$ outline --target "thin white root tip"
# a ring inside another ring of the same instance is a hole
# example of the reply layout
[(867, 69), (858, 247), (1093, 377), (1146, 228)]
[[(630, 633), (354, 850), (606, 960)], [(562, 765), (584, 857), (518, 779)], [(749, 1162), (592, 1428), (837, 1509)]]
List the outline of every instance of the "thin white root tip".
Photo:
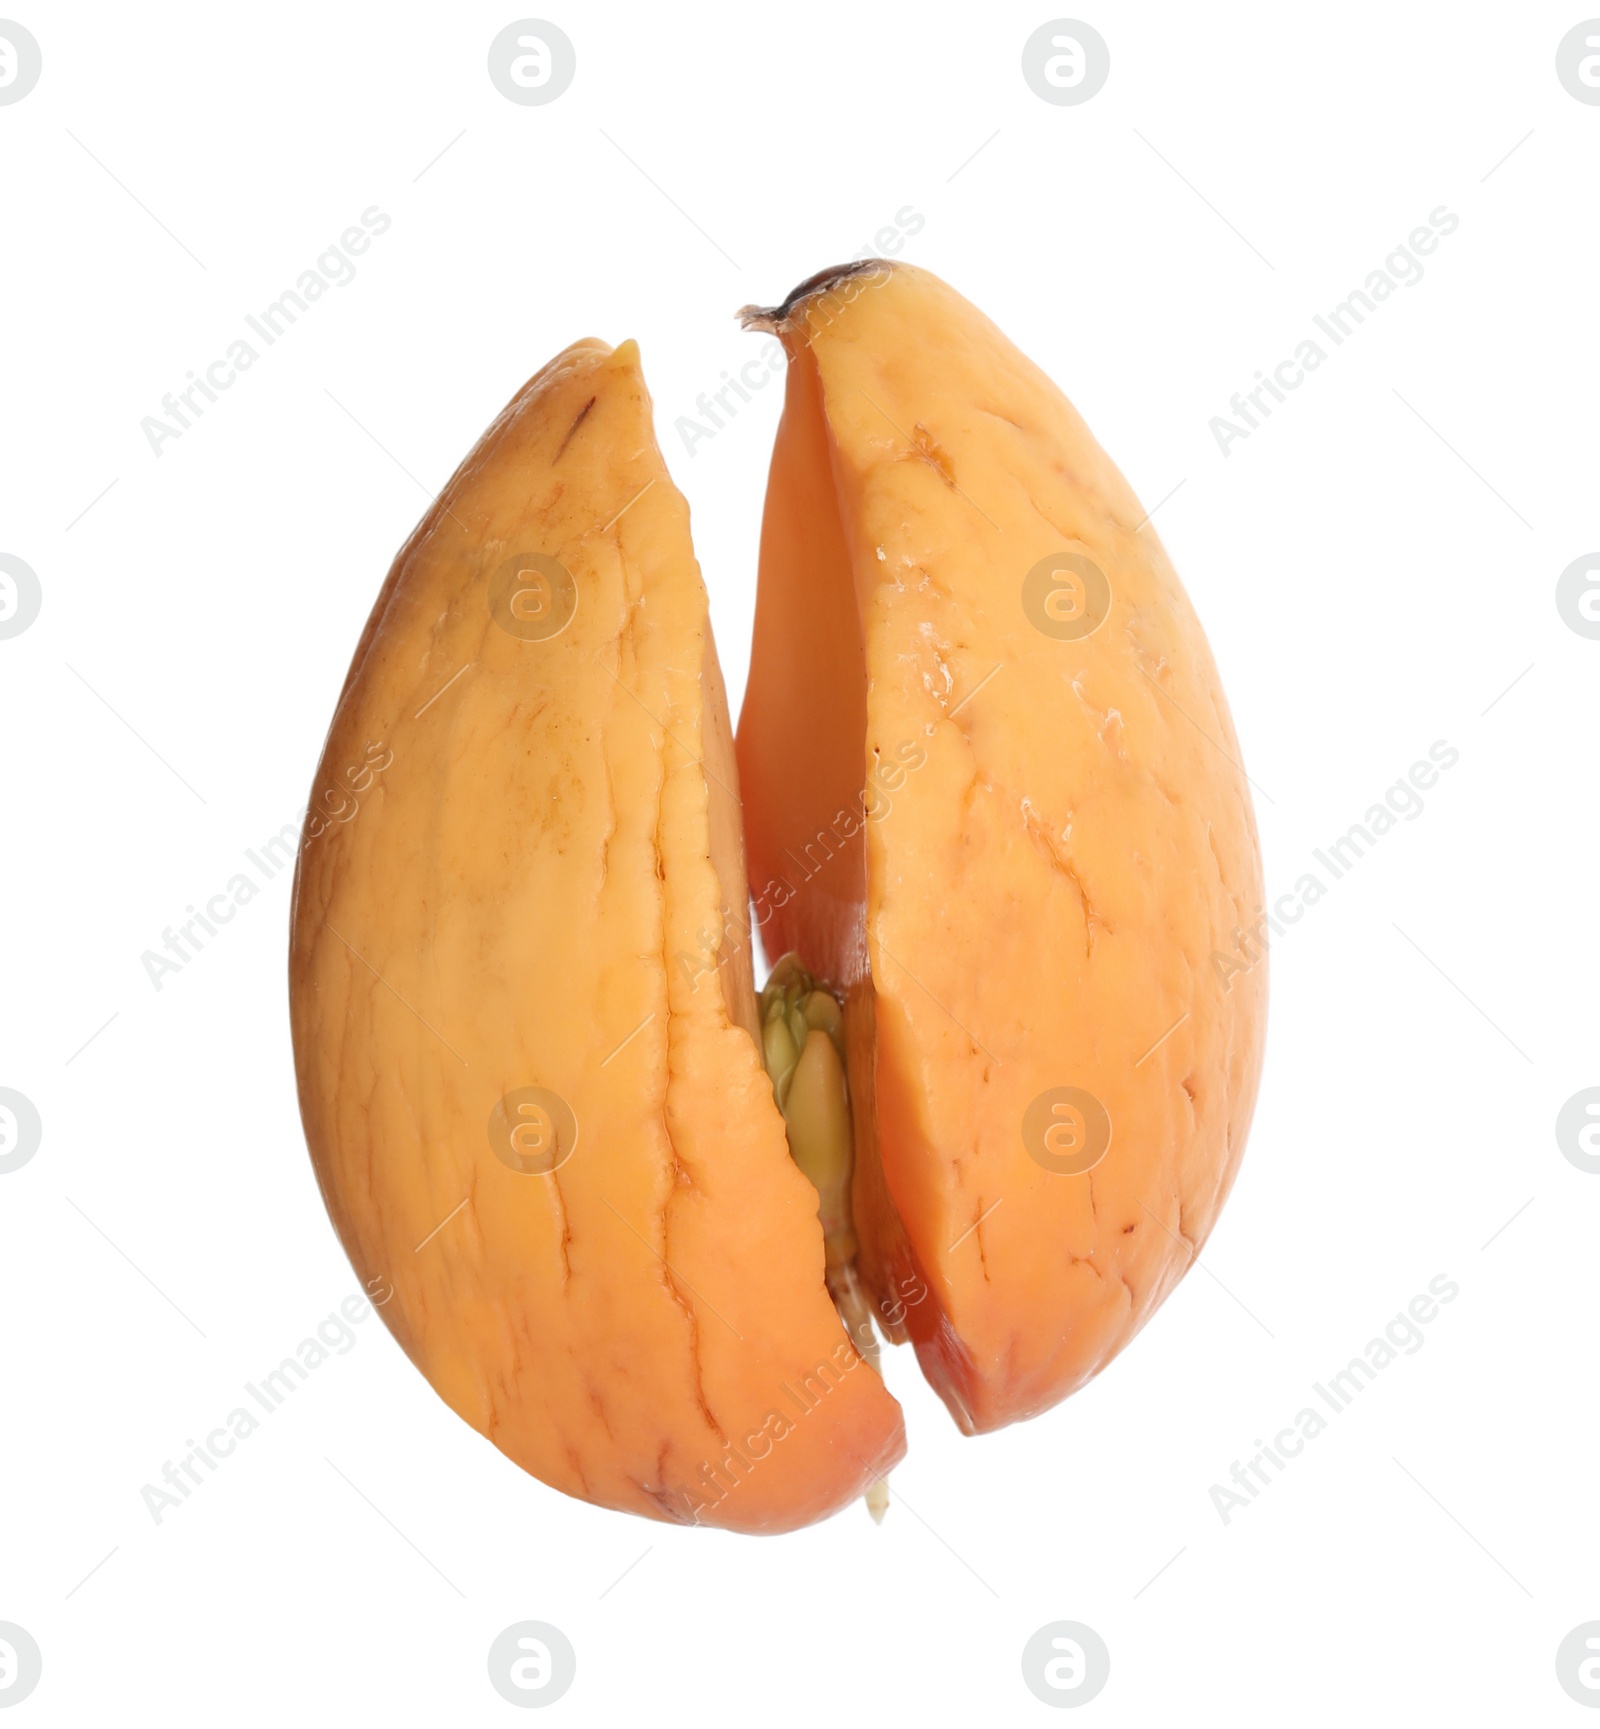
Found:
[(890, 1503), (890, 1498), (887, 1480), (879, 1477), (869, 1487), (864, 1497), (867, 1508), (875, 1524), (881, 1526)]

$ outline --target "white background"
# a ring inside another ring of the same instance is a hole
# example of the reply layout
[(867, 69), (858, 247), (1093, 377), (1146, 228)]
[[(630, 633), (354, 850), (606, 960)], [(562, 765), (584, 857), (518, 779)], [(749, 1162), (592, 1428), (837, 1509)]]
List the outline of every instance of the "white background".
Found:
[[(1565, 626), (1553, 601), (1559, 571), (1598, 545), (1595, 310), (1600, 116), (1556, 81), (1556, 42), (1588, 13), (1567, 5), (1266, 8), (1084, 2), (1112, 55), (1107, 86), (1084, 106), (1048, 106), (1022, 81), (1021, 44), (1053, 11), (1031, 7), (549, 5), (577, 47), (576, 81), (550, 106), (513, 106), (486, 76), (488, 41), (520, 12), (491, 6), (71, 7), (5, 0), (44, 51), (38, 88), (0, 113), (0, 547), (39, 573), (43, 611), (0, 651), (6, 835), (0, 1077), (42, 1113), (42, 1150), (0, 1183), (0, 1614), (38, 1639), (45, 1675), (17, 1722), (496, 1723), (519, 1719), (487, 1683), (488, 1644), (512, 1620), (552, 1621), (577, 1647), (578, 1676), (553, 1721), (1053, 1721), (1021, 1680), (1022, 1645), (1047, 1620), (1087, 1622), (1110, 1646), (1112, 1678), (1085, 1721), (1582, 1722), (1554, 1675), (1558, 1641), (1600, 1612), (1594, 1446), (1599, 1185), (1557, 1150), (1556, 1111), (1599, 1077), (1593, 892), (1599, 645)], [(864, 247), (908, 205), (926, 220), (901, 255), (946, 276), (1062, 384), (1149, 507), (1209, 631), (1254, 782), (1270, 890), (1280, 895), (1438, 739), (1460, 763), (1275, 946), (1266, 1080), (1239, 1185), (1197, 1271), (1098, 1382), (1044, 1418), (965, 1441), (901, 1352), (888, 1364), (911, 1444), (882, 1530), (860, 1510), (776, 1540), (660, 1526), (571, 1502), (519, 1472), (443, 1407), (375, 1320), (159, 1526), (140, 1493), (357, 1286), (320, 1205), (297, 1121), (286, 1016), (287, 871), (157, 992), (139, 959), (300, 810), (350, 652), (394, 550), (481, 429), (530, 372), (580, 335), (640, 339), (663, 451), (688, 497), (734, 706), (741, 694), (776, 383), (690, 456), (673, 423), (758, 348), (731, 314)], [(1460, 217), (1456, 234), (1251, 437), (1222, 454), (1207, 426), (1441, 204)], [(1289, 1469), (1225, 1525), (1209, 1493), (1441, 1272), (1461, 1295)], [(335, 289), (158, 458), (139, 427), (374, 204), (393, 224)]]

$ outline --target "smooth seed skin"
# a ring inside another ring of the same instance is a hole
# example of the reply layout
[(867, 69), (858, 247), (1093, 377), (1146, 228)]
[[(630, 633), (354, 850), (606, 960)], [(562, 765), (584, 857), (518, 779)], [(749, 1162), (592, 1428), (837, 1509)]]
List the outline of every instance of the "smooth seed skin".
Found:
[(797, 1051), (803, 1051), (810, 1029), (800, 1005), (792, 1005), (787, 1009), (785, 1018), (793, 1041)]
[[(818, 1193), (818, 1218), (823, 1228), (827, 1287), (850, 1339), (872, 1371), (881, 1374), (881, 1349), (876, 1334), (873, 1307), (856, 1269), (859, 1244), (850, 1209), (854, 1165), (852, 1112), (846, 1075), (843, 1010), (829, 991), (817, 987), (792, 952), (775, 965), (761, 998), (770, 1056), (784, 1059), (791, 1047), (780, 1035), (786, 1030), (803, 1041), (797, 1064), (778, 1072), (772, 1070), (775, 1093), (784, 1114), (791, 1157)], [(890, 1503), (887, 1478), (877, 1477), (863, 1496), (874, 1523), (880, 1525)]]
[(837, 1000), (824, 990), (814, 991), (806, 998), (804, 1008), (805, 1018), (809, 1026), (823, 1030), (839, 1045), (843, 1034), (843, 1014)]
[(781, 1015), (769, 1020), (763, 1031), (763, 1061), (768, 1073), (773, 1079), (775, 1092), (781, 1105), (793, 1070), (799, 1058), (799, 1049), (786, 1019)]
[(852, 1260), (857, 1247), (849, 1212), (849, 1192), (852, 1169), (850, 1112), (842, 1065), (832, 1041), (824, 1031), (814, 1028), (809, 1034), (789, 1088), (785, 1112), (791, 1155), (819, 1193), (819, 1216), (823, 1225), (827, 1267), (831, 1270)]

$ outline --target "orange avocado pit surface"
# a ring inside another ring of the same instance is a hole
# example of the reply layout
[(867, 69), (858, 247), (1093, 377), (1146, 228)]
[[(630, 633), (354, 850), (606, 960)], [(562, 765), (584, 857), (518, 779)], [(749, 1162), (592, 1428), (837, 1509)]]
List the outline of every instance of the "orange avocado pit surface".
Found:
[[(909, 1343), (959, 1426), (976, 1433), (1045, 1411), (1112, 1360), (1186, 1271), (1216, 1219), (1241, 1159), (1260, 1073), (1266, 968), (1214, 966), (1261, 904), (1259, 845), (1231, 719), (1201, 627), (1138, 501), (1057, 388), (970, 305), (927, 271), (875, 261), (814, 277), (778, 308), (745, 312), (788, 350), (787, 395), (768, 484), (750, 676), (735, 744), (683, 499), (658, 452), (636, 345), (579, 341), (534, 375), (492, 425), (398, 555), (356, 650), (314, 785), (291, 915), (291, 1012), (302, 1115), (318, 1180), (339, 1236), (397, 1338), (443, 1399), (521, 1467), (569, 1495), (656, 1518), (763, 1533), (803, 1526), (862, 1496), (879, 1517), (906, 1436), (880, 1375), (878, 1338)], [(750, 909), (773, 972), (757, 995)]]

